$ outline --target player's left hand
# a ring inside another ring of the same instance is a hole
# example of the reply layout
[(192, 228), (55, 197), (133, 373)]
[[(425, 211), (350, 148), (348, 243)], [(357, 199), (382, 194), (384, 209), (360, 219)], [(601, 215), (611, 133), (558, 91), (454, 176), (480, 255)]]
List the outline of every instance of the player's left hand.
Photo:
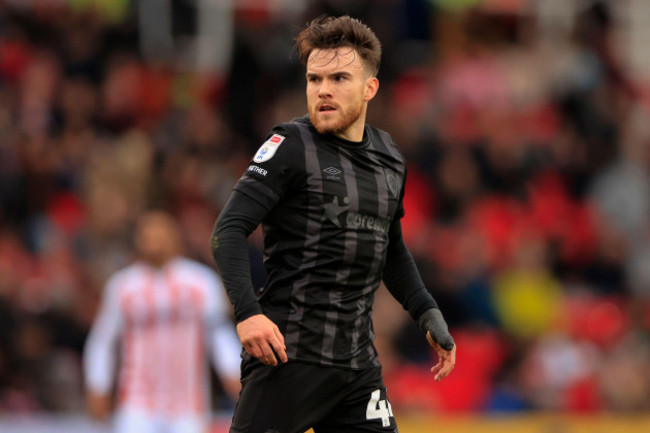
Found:
[(446, 377), (453, 370), (456, 360), (456, 346), (453, 338), (450, 334), (447, 325), (441, 312), (438, 308), (431, 308), (422, 313), (417, 322), (421, 328), (426, 333), (426, 337), (429, 343), (435, 350), (439, 358), (438, 363), (430, 370), (435, 376), (435, 380), (439, 381)]
[(428, 330), (426, 337), (429, 343), (434, 349), (438, 356), (438, 363), (430, 369), (435, 376), (435, 380), (440, 381), (450, 374), (454, 368), (456, 361), (456, 344), (454, 344), (451, 350), (446, 350), (441, 347), (440, 344), (436, 343), (433, 339), (430, 332)]

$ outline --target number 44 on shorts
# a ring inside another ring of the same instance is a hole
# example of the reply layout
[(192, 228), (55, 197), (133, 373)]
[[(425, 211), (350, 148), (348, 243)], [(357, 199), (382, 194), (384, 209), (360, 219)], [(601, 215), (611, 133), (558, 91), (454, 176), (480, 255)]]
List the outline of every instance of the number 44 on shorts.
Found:
[(393, 416), (392, 408), (390, 404), (387, 400), (380, 400), (380, 390), (378, 389), (371, 393), (371, 396), (367, 406), (366, 415), (367, 420), (381, 419), (383, 428), (390, 425), (390, 417), (394, 417)]

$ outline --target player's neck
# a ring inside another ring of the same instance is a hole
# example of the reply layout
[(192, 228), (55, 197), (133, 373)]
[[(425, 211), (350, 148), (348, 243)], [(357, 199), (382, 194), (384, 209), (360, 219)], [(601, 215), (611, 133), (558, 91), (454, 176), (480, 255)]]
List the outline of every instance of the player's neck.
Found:
[(152, 257), (153, 256), (146, 257), (141, 257), (144, 263), (152, 267), (157, 269), (161, 269), (168, 265), (174, 259), (175, 255), (171, 256), (164, 255), (166, 256), (160, 256)]
[(365, 127), (366, 115), (367, 106), (364, 106), (362, 111), (356, 121), (345, 130), (335, 135), (338, 137), (348, 141), (358, 143), (362, 141), (363, 139)]

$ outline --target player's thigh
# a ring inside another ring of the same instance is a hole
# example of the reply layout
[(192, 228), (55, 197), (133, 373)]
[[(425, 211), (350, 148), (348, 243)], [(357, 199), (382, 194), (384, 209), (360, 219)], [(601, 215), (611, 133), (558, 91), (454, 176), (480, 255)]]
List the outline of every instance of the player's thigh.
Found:
[(208, 433), (209, 420), (204, 416), (189, 414), (191, 415), (182, 415), (176, 417), (168, 423), (169, 427), (166, 431), (170, 433)]
[(142, 410), (128, 408), (124, 408), (118, 410), (115, 416), (114, 423), (114, 433), (156, 433), (160, 427), (161, 421), (154, 416), (154, 415)]
[(381, 375), (381, 370), (377, 368), (361, 373), (357, 379), (349, 386), (349, 393), (344, 400), (339, 403), (326, 418), (314, 427), (315, 433), (371, 432), (376, 433), (390, 433), (397, 432), (397, 427), (392, 410)]
[(345, 372), (340, 370), (299, 363), (288, 363), (276, 367), (260, 366), (245, 376), (242, 391), (236, 407), (230, 433), (266, 433), (270, 432), (293, 433), (301, 433), (307, 430), (328, 414), (342, 397), (345, 386)]

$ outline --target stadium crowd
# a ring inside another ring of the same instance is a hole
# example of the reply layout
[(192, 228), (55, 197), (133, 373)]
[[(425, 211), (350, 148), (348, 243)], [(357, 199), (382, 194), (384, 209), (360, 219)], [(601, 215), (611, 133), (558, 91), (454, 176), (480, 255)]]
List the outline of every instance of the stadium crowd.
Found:
[[(272, 9), (269, 2), (234, 2), (231, 66), (222, 73), (190, 71), (167, 59), (146, 60), (140, 55), (135, 10), (115, 19), (92, 7), (70, 6), (65, 2), (0, 2), (0, 413), (73, 412), (83, 411), (81, 353), (107, 277), (132, 259), (131, 235), (136, 217), (151, 206), (170, 210), (182, 226), (189, 257), (212, 265), (208, 244), (214, 221), (236, 181), (273, 123), (305, 114), (304, 73), (295, 56), (285, 55), (295, 27), (322, 13), (351, 13), (375, 28), (385, 50), (378, 101), (370, 109), (368, 122), (390, 132), (409, 161), (404, 235), (427, 284), (445, 314), (459, 349), (455, 373), (437, 384), (428, 371), (433, 355), (416, 325), (386, 291), (379, 291), (375, 309), (375, 332), (392, 405), (407, 410), (441, 412), (501, 412), (552, 410), (587, 412), (648, 410), (650, 399), (650, 124), (644, 87), (629, 76), (613, 41), (617, 23), (605, 2), (596, 2), (576, 15), (567, 37), (541, 37), (535, 15), (473, 9), (452, 12), (425, 0), (337, 2), (314, 1), (297, 14)], [(259, 235), (251, 237), (257, 286), (263, 278)], [(231, 407), (224, 393), (216, 408)]]

